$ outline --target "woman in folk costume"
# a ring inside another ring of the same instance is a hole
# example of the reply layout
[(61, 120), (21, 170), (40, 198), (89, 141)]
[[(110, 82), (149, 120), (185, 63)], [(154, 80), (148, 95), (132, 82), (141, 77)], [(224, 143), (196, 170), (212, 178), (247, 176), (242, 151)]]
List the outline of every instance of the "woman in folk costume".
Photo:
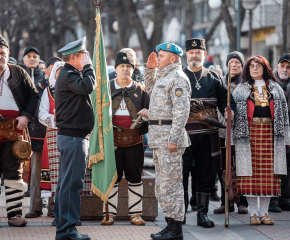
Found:
[[(270, 226), (274, 224), (273, 220), (268, 216), (268, 209), (271, 197), (280, 195), (280, 175), (286, 175), (286, 146), (290, 145), (289, 132), (289, 121), (286, 98), (282, 89), (274, 80), (274, 77), (268, 62), (264, 57), (257, 55), (249, 58), (246, 63), (241, 76), (241, 82), (237, 87), (233, 93), (233, 97), (237, 105), (237, 109), (234, 121), (232, 135), (236, 151), (236, 168), (238, 193), (246, 195), (250, 210), (250, 223), (253, 225), (265, 224)], [(258, 214), (258, 196), (260, 199), (260, 211)]]
[[(64, 65), (64, 62), (56, 62), (54, 65), (49, 78), (49, 86), (45, 89), (41, 99), (39, 110), (39, 122), (47, 127), (47, 132), (44, 143), (42, 161), (41, 182), (40, 187), (43, 189), (47, 189), (51, 190), (53, 196), (55, 193), (58, 179), (59, 157), (59, 152), (56, 145), (56, 140), (58, 129), (56, 126), (55, 115), (55, 105), (54, 92), (55, 82), (61, 69)], [(52, 198), (50, 198), (49, 201), (48, 212), (48, 216), (54, 217), (54, 213), (53, 204), (51, 204)]]

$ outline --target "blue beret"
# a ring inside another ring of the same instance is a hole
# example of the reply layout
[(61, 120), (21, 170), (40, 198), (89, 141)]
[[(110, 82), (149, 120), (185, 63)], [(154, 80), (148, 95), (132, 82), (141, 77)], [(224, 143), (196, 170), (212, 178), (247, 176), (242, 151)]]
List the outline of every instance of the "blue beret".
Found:
[(84, 37), (76, 41), (70, 43), (65, 46), (59, 50), (57, 51), (62, 53), (62, 55), (68, 55), (73, 53), (80, 52), (89, 53), (86, 50), (86, 37)]
[(162, 44), (161, 44), (156, 47), (156, 51), (159, 52), (161, 50), (171, 52), (180, 56), (184, 55), (183, 54), (183, 50), (177, 45), (173, 43), (164, 43)]

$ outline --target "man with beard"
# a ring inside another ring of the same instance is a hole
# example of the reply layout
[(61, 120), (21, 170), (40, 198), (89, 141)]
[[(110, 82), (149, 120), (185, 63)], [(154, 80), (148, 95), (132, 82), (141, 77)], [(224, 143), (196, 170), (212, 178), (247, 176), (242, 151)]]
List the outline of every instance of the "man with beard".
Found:
[[(281, 209), (286, 211), (290, 211), (290, 158), (289, 149), (286, 156), (287, 158), (287, 171), (288, 169), (287, 175), (281, 175), (281, 195), (279, 199), (276, 197), (272, 197), (270, 202), (269, 211), (274, 212), (281, 212)], [(290, 53), (286, 53), (281, 56), (277, 65), (277, 69), (274, 70), (274, 74), (276, 78), (276, 80), (283, 89), (285, 93), (287, 101), (288, 101), (288, 112), (290, 115)]]
[[(237, 51), (234, 51), (227, 56), (227, 67), (229, 68), (230, 66), (230, 73), (231, 83), (230, 87), (231, 95), (239, 83), (240, 79), (241, 72), (243, 68), (244, 62), (244, 58), (243, 54)], [(213, 213), (218, 214), (225, 213), (225, 192), (224, 185), (222, 177), (222, 174), (225, 169), (226, 155), (225, 141), (226, 135), (226, 129), (220, 129), (220, 138), (222, 157), (222, 169), (218, 172), (218, 176), (221, 184), (221, 206), (213, 211), (215, 212)], [(241, 195), (240, 200), (237, 204), (238, 208), (238, 213), (241, 214), (247, 214), (248, 212), (248, 208), (247, 210), (248, 205), (246, 197), (242, 196)], [(223, 122), (226, 126), (226, 121), (222, 116), (220, 113), (218, 113), (219, 121)], [(228, 82), (228, 74), (222, 78), (224, 82), (226, 86)], [(234, 206), (233, 204), (230, 204), (229, 208), (229, 212), (233, 212), (235, 211)], [(234, 152), (231, 153), (234, 154)]]
[[(149, 110), (149, 147), (153, 148), (153, 158), (156, 173), (155, 192), (156, 196), (164, 213), (167, 227), (160, 232), (150, 235), (155, 240), (168, 240), (172, 239), (179, 240), (183, 240), (182, 225), (184, 218), (184, 195), (182, 183), (182, 155), (186, 147), (190, 145), (189, 139), (185, 129), (185, 126), (189, 113), (191, 89), (189, 80), (182, 70), (180, 58), (183, 53), (182, 49), (178, 46), (172, 43), (165, 43), (157, 46), (158, 59), (155, 53), (151, 53), (148, 59), (145, 69), (145, 83), (146, 89), (151, 96)], [(158, 65), (158, 71), (155, 70)]]
[(104, 217), (101, 223), (103, 225), (111, 225), (114, 223), (117, 212), (118, 196), (118, 183), (122, 180), (123, 172), (128, 183), (128, 205), (130, 218), (130, 222), (134, 225), (145, 225), (145, 221), (141, 217), (142, 211), (143, 187), (141, 178), (144, 162), (143, 139), (142, 135), (148, 133), (148, 121), (141, 121), (134, 130), (129, 128), (138, 117), (138, 112), (148, 112), (149, 104), (149, 94), (145, 91), (145, 87), (138, 83), (132, 79), (133, 72), (136, 64), (136, 54), (131, 48), (124, 48), (118, 52), (115, 62), (115, 66), (117, 77), (110, 81), (112, 102), (112, 120), (114, 127), (114, 144), (117, 148), (115, 152), (116, 164), (118, 177), (113, 189), (110, 194), (109, 200), (108, 202), (110, 215), (109, 220), (106, 220), (106, 210), (104, 207)]
[[(218, 129), (207, 124), (201, 119), (196, 119), (194, 115), (193, 118), (188, 120), (186, 125), (186, 129), (189, 134), (192, 145), (188, 147), (183, 155), (183, 172), (190, 170), (194, 159), (195, 162), (194, 173), (196, 180), (196, 195), (197, 217), (197, 224), (206, 228), (214, 227), (213, 221), (210, 221), (207, 215), (209, 203), (210, 194), (215, 184), (216, 173), (220, 170), (221, 162), (221, 155)], [(195, 38), (186, 40), (186, 53), (188, 65), (183, 70), (190, 80), (192, 90), (191, 99), (201, 101), (201, 103), (205, 109), (199, 113), (211, 117), (217, 120), (217, 116), (216, 107), (224, 116), (227, 105), (227, 89), (220, 76), (215, 72), (205, 68), (203, 66), (206, 54), (206, 49), (205, 40)], [(232, 110), (235, 110), (235, 105), (233, 100), (231, 101)], [(234, 112), (232, 112), (232, 120), (234, 116)], [(185, 185), (188, 184), (186, 180)]]
[(27, 188), (27, 184), (23, 182), (22, 178), (23, 170), (23, 166), (16, 157), (12, 154), (12, 147), (17, 139), (16, 134), (17, 134), (13, 124), (9, 124), (5, 123), (11, 119), (17, 119), (17, 132), (20, 133), (25, 129), (29, 121), (32, 121), (36, 110), (39, 98), (38, 93), (32, 82), (30, 77), (25, 70), (18, 66), (13, 64), (7, 64), (9, 55), (9, 46), (6, 40), (0, 34), (0, 115), (0, 175), (3, 173), (6, 198), (6, 204), (8, 223), (11, 226), (20, 227), (24, 227), (27, 223), (26, 219), (22, 217), (23, 192)]

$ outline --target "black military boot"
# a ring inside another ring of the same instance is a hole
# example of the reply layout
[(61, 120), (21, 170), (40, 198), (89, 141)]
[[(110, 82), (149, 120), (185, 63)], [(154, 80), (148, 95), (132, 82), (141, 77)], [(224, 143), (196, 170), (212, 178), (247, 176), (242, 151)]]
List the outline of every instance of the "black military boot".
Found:
[(210, 194), (208, 193), (197, 192), (197, 224), (198, 226), (202, 226), (205, 228), (209, 228), (214, 227), (214, 222), (209, 220), (208, 216), (207, 215), (209, 203), (209, 200)]
[(184, 191), (184, 198), (185, 210), (184, 219), (182, 223), (182, 224), (186, 224), (186, 215), (189, 203), (188, 191)]
[(154, 237), (158, 237), (162, 235), (163, 233), (167, 233), (169, 231), (168, 220), (170, 218), (166, 218), (165, 216), (165, 219), (167, 223), (167, 225), (164, 229), (157, 233), (153, 233), (151, 234), (151, 238), (154, 239)]
[(183, 240), (182, 226), (182, 222), (180, 221), (175, 221), (174, 219), (170, 218), (168, 218), (168, 231), (166, 232), (161, 233), (163, 234), (156, 236), (158, 237), (153, 237), (151, 236), (153, 240)]

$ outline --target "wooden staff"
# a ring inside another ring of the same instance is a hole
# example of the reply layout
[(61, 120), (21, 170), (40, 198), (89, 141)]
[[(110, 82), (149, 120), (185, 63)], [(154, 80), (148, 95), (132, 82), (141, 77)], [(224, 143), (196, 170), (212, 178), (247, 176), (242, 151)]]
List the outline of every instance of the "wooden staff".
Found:
[(226, 165), (225, 174), (225, 227), (227, 228), (229, 225), (229, 200), (233, 199), (232, 185), (231, 174), (231, 118), (232, 112), (230, 104), (231, 96), (231, 91), (230, 93), (231, 85), (231, 72), (230, 63), (229, 65), (228, 79), (227, 90), (227, 106), (226, 110), (227, 114), (227, 129), (226, 150), (226, 162), (225, 167)]

